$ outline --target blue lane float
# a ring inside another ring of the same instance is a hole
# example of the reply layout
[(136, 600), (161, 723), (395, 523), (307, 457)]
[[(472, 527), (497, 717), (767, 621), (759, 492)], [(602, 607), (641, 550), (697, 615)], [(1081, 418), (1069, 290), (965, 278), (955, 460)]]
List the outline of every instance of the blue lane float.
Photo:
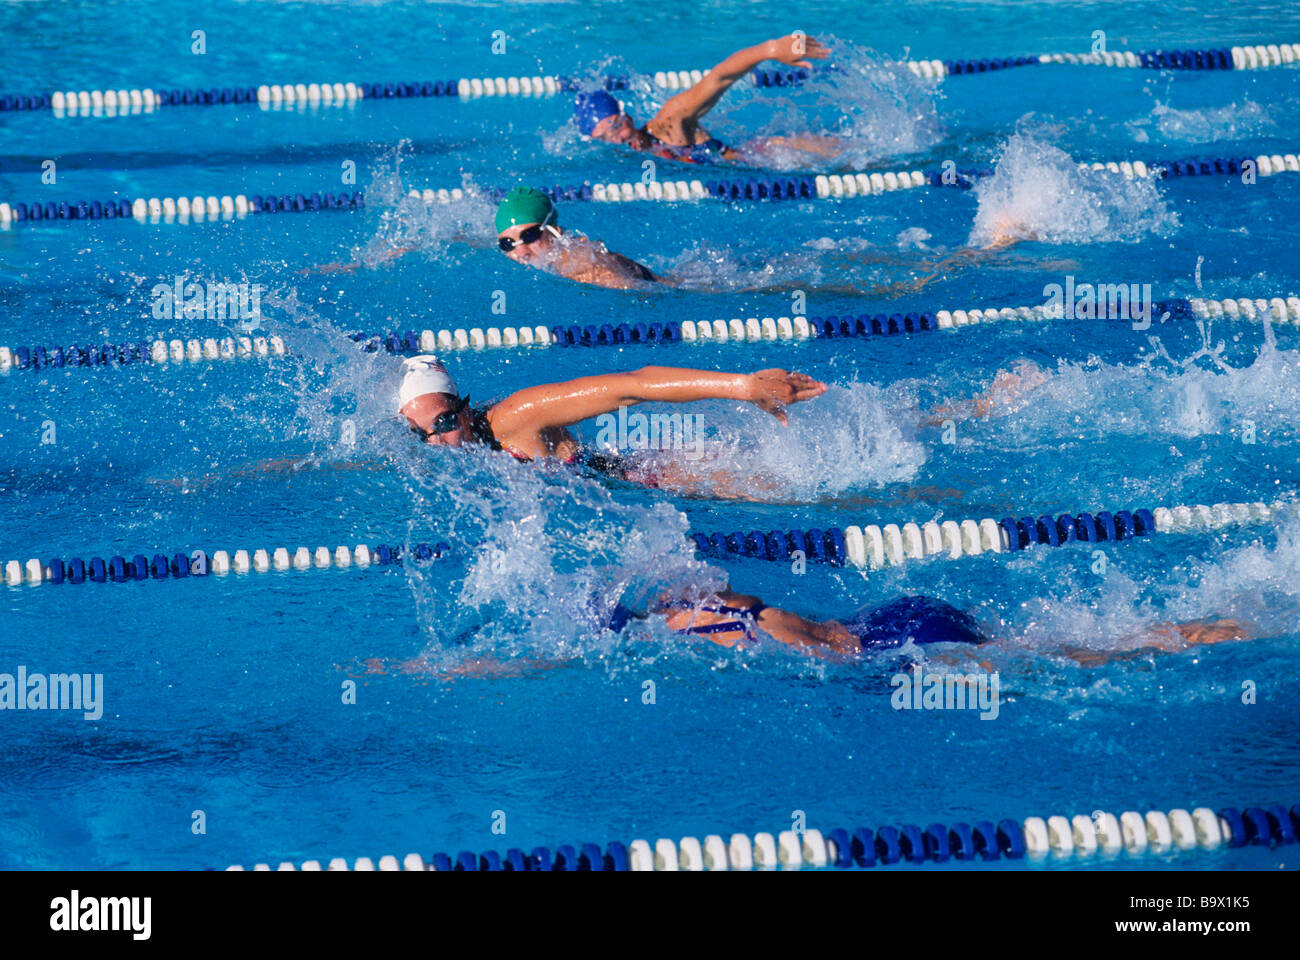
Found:
[[(707, 180), (604, 183), (539, 187), (556, 202), (674, 202), (712, 199), (727, 202), (776, 202), (847, 199), (921, 187), (967, 189), (993, 172), (989, 167), (955, 170), (933, 169), (783, 176), (744, 174)], [(318, 192), (274, 195), (235, 195), (125, 199), (120, 197), (88, 200), (0, 203), (0, 229), (19, 224), (130, 219), (140, 222), (199, 223), (267, 214), (354, 210), (365, 208), (364, 192), (347, 193)], [(1234, 177), (1250, 171), (1261, 177), (1300, 171), (1300, 155), (1279, 153), (1270, 155), (1082, 163), (1081, 170), (1105, 170), (1135, 178)], [(414, 190), (410, 194), (429, 203), (446, 203), (467, 196), (461, 188)], [(493, 187), (482, 193), (489, 200), (498, 201), (505, 191)]]
[(120, 554), (108, 558), (30, 559), (24, 563), (8, 561), (1, 567), (4, 582), (12, 587), (22, 584), (79, 584), (88, 579), (95, 583), (122, 583), (277, 571), (398, 565), (410, 560), (421, 563), (443, 558), (451, 552), (451, 546), (442, 542), (432, 544), (421, 542), (411, 546), (380, 544), (373, 547), (367, 545), (307, 548), (299, 547), (291, 553), (287, 548), (206, 552), (202, 550), (178, 552), (170, 556), (159, 552), (151, 558), (139, 553), (129, 560)]
[(1040, 546), (1057, 547), (1074, 543), (1096, 544), (1125, 542), (1159, 533), (1192, 533), (1265, 521), (1296, 512), (1296, 501), (1282, 500), (1272, 504), (1246, 503), (1144, 508), (1051, 515), (897, 523), (856, 525), (831, 529), (756, 531), (708, 534), (695, 532), (690, 536), (700, 556), (716, 558), (749, 558), (780, 562), (801, 560), (875, 570), (916, 560), (936, 558), (954, 559), (988, 553), (1013, 553)]
[[(264, 109), (296, 104), (343, 105), (362, 100), (475, 99), (485, 96), (545, 96), (574, 91), (593, 82), (579, 77), (537, 75), (509, 77), (410, 79), (175, 88), (95, 89), (0, 95), (0, 112), (52, 111), (54, 115), (132, 115), (165, 107), (254, 105)], [(1081, 54), (1068, 53), (899, 61), (918, 76), (935, 79), (991, 73), (1014, 68), (1044, 64), (1073, 64), (1167, 70), (1245, 70), (1287, 65), (1300, 60), (1300, 43), (1272, 43), (1240, 46), (1140, 51), (1115, 51)], [(807, 70), (757, 69), (749, 77), (757, 87), (795, 86), (809, 79)], [(704, 70), (656, 71), (648, 79), (665, 90), (686, 89), (701, 80)], [(628, 74), (603, 77), (606, 90), (626, 89), (637, 80)]]
[[(738, 557), (787, 562), (799, 558), (825, 564), (873, 569), (919, 559), (1017, 552), (1033, 546), (1059, 546), (1071, 543), (1119, 543), (1160, 533), (1192, 533), (1262, 522), (1296, 514), (1297, 500), (1281, 500), (1274, 503), (1225, 503), (1037, 516), (955, 520), (857, 525), (839, 528), (689, 534), (689, 539), (703, 556), (726, 558)], [(46, 583), (123, 582), (276, 571), (400, 565), (408, 556), (421, 563), (447, 556), (453, 550), (447, 543), (419, 543), (408, 547), (387, 544), (287, 549), (283, 548), (208, 552), (201, 550), (155, 555), (151, 562), (143, 553), (128, 561), (125, 557), (16, 560), (0, 563), (4, 582), (11, 586)]]
[[(1090, 814), (942, 823), (850, 827), (759, 833), (658, 839), (653, 845), (643, 839), (534, 848), (531, 854), (515, 847), (502, 854), (496, 851), (420, 854), (357, 859), (279, 863), (277, 870), (383, 871), (534, 872), (728, 871), (818, 869), (843, 870), (949, 862), (971, 864), (1003, 860), (1034, 864), (1050, 858), (1089, 860), (1093, 858), (1137, 857), (1250, 846), (1277, 848), (1295, 843), (1300, 827), (1300, 804), (1263, 806), (1156, 810), (1113, 814), (1089, 805)], [(269, 863), (257, 863), (252, 870), (273, 870)], [(242, 871), (246, 867), (234, 865), (227, 870)]]
[[(475, 349), (559, 346), (564, 347), (616, 347), (635, 344), (674, 344), (713, 341), (762, 342), (780, 340), (838, 339), (873, 339), (1009, 321), (1041, 322), (1066, 319), (1042, 305), (964, 310), (916, 311), (849, 316), (757, 318), (704, 321), (675, 321), (523, 327), (393, 331), (379, 334), (353, 333), (352, 338), (367, 352), (382, 351), (396, 355)], [(282, 356), (288, 352), (282, 339), (276, 336), (198, 338), (61, 346), (0, 346), (0, 372), (80, 368), (115, 368), (144, 362), (161, 365)], [(1300, 297), (1274, 298), (1176, 298), (1154, 301), (1150, 306), (1153, 322), (1220, 319), (1300, 325)], [(1132, 322), (1115, 316), (1097, 322)], [(1130, 303), (1130, 312), (1142, 304)]]

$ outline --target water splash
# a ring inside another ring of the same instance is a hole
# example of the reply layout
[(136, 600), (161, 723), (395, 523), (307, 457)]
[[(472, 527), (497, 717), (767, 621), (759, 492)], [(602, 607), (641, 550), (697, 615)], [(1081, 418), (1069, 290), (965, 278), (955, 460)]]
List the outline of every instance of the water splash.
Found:
[[(938, 83), (917, 76), (895, 58), (885, 57), (867, 47), (830, 35), (821, 38), (832, 50), (831, 60), (815, 63), (810, 78), (795, 88), (748, 88), (749, 96), (720, 104), (718, 125), (735, 124), (764, 136), (833, 136), (841, 149), (830, 165), (843, 169), (858, 170), (897, 156), (928, 150), (942, 141), (944, 135), (936, 104)], [(827, 169), (828, 159), (791, 146), (770, 150), (765, 165), (780, 169)], [(737, 133), (732, 139), (740, 144), (745, 138)]]
[(671, 463), (693, 475), (686, 493), (708, 496), (731, 496), (771, 503), (806, 503), (832, 499), (850, 490), (871, 489), (913, 480), (928, 457), (928, 448), (918, 440), (916, 402), (906, 384), (882, 388), (864, 382), (843, 386), (832, 385), (821, 398), (789, 409), (789, 427), (753, 407), (706, 403), (696, 405), (705, 425), (704, 458), (683, 464), (679, 451), (652, 452), (636, 455), (636, 463), (652, 472)]
[(1060, 149), (1019, 132), (1010, 138), (997, 159), (993, 176), (977, 181), (974, 190), (979, 203), (969, 242), (975, 246), (1013, 239), (1032, 239), (1049, 243), (1133, 242), (1148, 236), (1169, 236), (1179, 225), (1178, 217), (1163, 199), (1153, 179), (1126, 179), (1122, 174), (1080, 169), (1077, 162)]
[(1248, 358), (1229, 358), (1224, 342), (1215, 340), (1213, 325), (1201, 324), (1201, 344), (1193, 346), (1181, 360), (1171, 355), (1162, 338), (1150, 338), (1151, 350), (1136, 364), (1110, 364), (1096, 358), (1082, 362), (1059, 362), (1053, 374), (1032, 395), (1033, 402), (1003, 422), (1000, 428), (1016, 443), (1042, 443), (1054, 437), (1075, 439), (1123, 436), (1164, 436), (1182, 438), (1234, 435), (1243, 420), (1252, 419), (1265, 426), (1273, 439), (1292, 435), (1300, 412), (1300, 352), (1279, 349), (1270, 328), (1262, 326), (1260, 346)]
[(1148, 117), (1128, 122), (1127, 127), (1136, 142), (1146, 143), (1151, 141), (1153, 127), (1160, 140), (1188, 143), (1219, 143), (1223, 141), (1268, 136), (1276, 130), (1277, 124), (1268, 110), (1254, 101), (1247, 99), (1219, 107), (1204, 107), (1182, 110), (1157, 102)]
[[(485, 451), (422, 450), (407, 464), (413, 518), (410, 536), (428, 539), (429, 518), (438, 517), (438, 533), (466, 550), (452, 565), (412, 566), (409, 576), (427, 643), (426, 657), (463, 656), (450, 648), (460, 644), (498, 656), (539, 655), (549, 659), (598, 658), (608, 651), (607, 625), (616, 603), (643, 614), (663, 592), (682, 593), (722, 586), (721, 574), (696, 559), (686, 538), (687, 518), (668, 503), (622, 503), (609, 489), (560, 465), (521, 464)], [(449, 572), (463, 563), (463, 575)]]

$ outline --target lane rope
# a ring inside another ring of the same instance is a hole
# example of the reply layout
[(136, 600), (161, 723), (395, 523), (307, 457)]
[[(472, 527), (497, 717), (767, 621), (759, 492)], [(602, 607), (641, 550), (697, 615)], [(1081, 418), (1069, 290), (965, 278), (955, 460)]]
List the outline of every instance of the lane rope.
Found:
[(797, 550), (806, 560), (873, 570), (929, 558), (954, 559), (988, 553), (1012, 553), (1038, 546), (1056, 547), (1077, 543), (1113, 543), (1148, 537), (1155, 533), (1196, 533), (1261, 522), (1296, 514), (1297, 502), (1284, 499), (1269, 505), (1262, 502), (1185, 505), (1090, 513), (974, 519), (854, 525), (842, 528), (689, 534), (699, 553), (707, 557), (743, 557), (781, 562), (794, 560)]
[[(840, 528), (721, 534), (692, 533), (688, 535), (700, 554), (789, 561), (799, 552), (810, 561), (874, 570), (932, 557), (952, 559), (989, 553), (1011, 553), (1038, 546), (1129, 541), (1156, 533), (1194, 533), (1268, 521), (1296, 513), (1297, 501), (1281, 501), (1269, 505), (1262, 502), (1175, 506), (1021, 518), (993, 518), (856, 525)], [(308, 547), (206, 552), (201, 549), (164, 554), (84, 558), (9, 560), (0, 565), (4, 583), (15, 588), (22, 585), (139, 582), (199, 576), (335, 569), (401, 564), (407, 554), (419, 562), (444, 557), (452, 550), (447, 543), (419, 543), (409, 548), (400, 545)]]
[[(1015, 67), (1045, 64), (1095, 65), (1112, 67), (1169, 70), (1245, 70), (1287, 65), (1300, 61), (1300, 44), (1281, 44), (1176, 50), (1128, 51), (1112, 51), (1079, 54), (1065, 53), (945, 60), (906, 61), (906, 65), (915, 75), (936, 80), (952, 76), (994, 72)], [(755, 85), (760, 87), (797, 85), (808, 79), (809, 71), (799, 70), (755, 70), (753, 78)]]
[[(734, 318), (723, 320), (522, 327), (461, 328), (352, 335), (365, 351), (404, 354), (541, 346), (605, 346), (736, 341), (752, 343), (782, 340), (868, 338), (955, 329), (1004, 321), (1049, 322), (1065, 320), (1064, 305), (1056, 309), (1042, 305), (850, 316)], [(172, 338), (114, 344), (58, 346), (0, 346), (0, 375), (16, 370), (115, 368), (131, 364), (178, 365), (287, 355), (282, 337), (242, 337)], [(1300, 297), (1273, 298), (1179, 298), (1151, 303), (1153, 323), (1165, 318), (1264, 322), (1300, 326)], [(1095, 318), (1075, 317), (1080, 322)]]
[(219, 338), (197, 338), (128, 342), (116, 344), (19, 347), (0, 346), (0, 375), (11, 370), (31, 370), (91, 367), (118, 367), (130, 364), (177, 365), (209, 361), (258, 358), (287, 355), (286, 345), (279, 336), (242, 336)]
[[(992, 168), (948, 170), (938, 169), (843, 174), (807, 174), (796, 176), (743, 176), (733, 179), (601, 183), (538, 188), (556, 202), (582, 201), (604, 203), (644, 201), (679, 202), (712, 199), (736, 201), (826, 200), (876, 195), (922, 187), (970, 189), (977, 180), (992, 175)], [(27, 222), (112, 220), (130, 218), (142, 223), (199, 223), (240, 219), (251, 215), (362, 209), (365, 205), (364, 193), (314, 193), (289, 195), (237, 195), (91, 200), (0, 203), (0, 229)], [(1300, 156), (1296, 153), (1163, 161), (1121, 161), (1080, 163), (1079, 170), (1113, 172), (1131, 179), (1242, 175), (1248, 164), (1259, 177), (1300, 171)], [(467, 195), (462, 188), (411, 190), (408, 195), (431, 205), (463, 200)], [(496, 187), (483, 192), (487, 200), (498, 201), (505, 192)]]
[(161, 552), (153, 555), (137, 554), (129, 559), (123, 555), (85, 560), (79, 556), (64, 559), (7, 561), (2, 566), (4, 582), (10, 586), (50, 584), (115, 583), (156, 581), (187, 578), (320, 569), (400, 565), (407, 559), (423, 562), (445, 557), (452, 549), (445, 543), (430, 544), (421, 542), (410, 547), (382, 544), (372, 547), (365, 545), (309, 548), (299, 547), (292, 551), (284, 547), (265, 549), (206, 552), (202, 550), (176, 552), (170, 556)]
[[(869, 338), (964, 328), (999, 322), (1054, 322), (1068, 319), (1081, 322), (1096, 318), (1067, 316), (1064, 303), (1056, 308), (1040, 304), (1032, 306), (979, 308), (849, 316), (733, 318), (708, 321), (676, 321), (573, 325), (545, 327), (463, 328), (352, 335), (367, 350), (400, 354), (529, 346), (597, 347), (633, 344), (666, 344), (734, 341), (752, 343), (789, 340)], [(1152, 321), (1222, 319), (1300, 325), (1300, 297), (1273, 298), (1176, 298), (1151, 302)], [(1132, 308), (1142, 306), (1141, 301), (1128, 302), (1130, 316), (1121, 322), (1132, 322)]]
[[(1272, 848), (1295, 843), (1300, 829), (1300, 804), (1266, 806), (1209, 808), (1111, 812), (1094, 808), (1090, 813), (981, 821), (850, 828), (743, 834), (658, 839), (652, 846), (646, 839), (568, 845), (484, 852), (434, 853), (426, 860), (422, 854), (355, 859), (333, 858), (324, 866), (318, 861), (255, 864), (253, 871), (377, 871), (726, 871), (866, 868), (907, 864), (1012, 860), (1090, 860), (1095, 857), (1140, 856), (1255, 845)], [(233, 864), (228, 871), (244, 871), (245, 867)]]
[[(0, 95), (0, 112), (50, 110), (54, 116), (132, 116), (170, 106), (254, 105), (266, 110), (295, 105), (325, 106), (354, 104), (357, 100), (433, 98), (475, 99), (482, 97), (549, 96), (582, 88), (582, 79), (557, 75), (444, 79), (433, 81), (328, 82), (269, 84), (251, 86), (166, 89), (144, 88), (54, 91), (49, 93)], [(937, 59), (900, 61), (916, 76), (935, 79), (992, 72), (1016, 67), (1046, 64), (1102, 65), (1115, 67), (1186, 70), (1244, 70), (1286, 65), (1300, 61), (1300, 44), (1276, 43), (1217, 48), (1089, 53), (1064, 53), (941, 60)], [(809, 78), (806, 70), (756, 69), (749, 76), (757, 87), (796, 85)], [(666, 90), (686, 89), (699, 82), (708, 70), (658, 71), (648, 76), (656, 86)], [(604, 78), (606, 89), (626, 89), (632, 81), (625, 75)]]

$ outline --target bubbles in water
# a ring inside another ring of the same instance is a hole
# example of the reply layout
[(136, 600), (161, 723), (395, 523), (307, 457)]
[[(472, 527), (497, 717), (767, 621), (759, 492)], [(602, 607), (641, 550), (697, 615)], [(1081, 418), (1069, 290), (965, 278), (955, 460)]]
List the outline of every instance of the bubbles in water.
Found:
[(680, 593), (722, 586), (720, 574), (694, 558), (685, 516), (667, 503), (621, 503), (609, 489), (561, 465), (518, 463), (483, 450), (423, 449), (408, 462), (412, 502), (412, 539), (428, 539), (432, 517), (439, 537), (465, 546), (453, 560), (408, 570), (431, 655), (451, 645), (466, 643), (505, 656), (526, 652), (558, 658), (599, 653), (599, 640), (617, 603), (642, 614), (664, 592)]
[(896, 242), (899, 250), (930, 250), (926, 241), (931, 240), (931, 234), (925, 229), (918, 227), (909, 227), (899, 233)]

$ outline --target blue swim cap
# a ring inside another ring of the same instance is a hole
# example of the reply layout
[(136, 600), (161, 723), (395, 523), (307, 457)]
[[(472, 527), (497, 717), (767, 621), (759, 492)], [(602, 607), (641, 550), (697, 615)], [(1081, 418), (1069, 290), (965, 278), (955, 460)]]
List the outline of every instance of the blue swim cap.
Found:
[(895, 600), (869, 611), (860, 611), (843, 624), (849, 631), (858, 637), (864, 649), (874, 650), (901, 647), (910, 638), (917, 644), (940, 643), (983, 643), (987, 638), (981, 634), (973, 618), (945, 602), (925, 596), (907, 596)]
[(579, 93), (575, 99), (574, 122), (583, 135), (590, 136), (599, 122), (607, 117), (616, 115), (622, 112), (619, 102), (611, 94), (604, 90)]
[(616, 633), (620, 632), (635, 616), (634, 612), (627, 608), (621, 603), (617, 603), (611, 612), (607, 624), (607, 628), (611, 631)]

